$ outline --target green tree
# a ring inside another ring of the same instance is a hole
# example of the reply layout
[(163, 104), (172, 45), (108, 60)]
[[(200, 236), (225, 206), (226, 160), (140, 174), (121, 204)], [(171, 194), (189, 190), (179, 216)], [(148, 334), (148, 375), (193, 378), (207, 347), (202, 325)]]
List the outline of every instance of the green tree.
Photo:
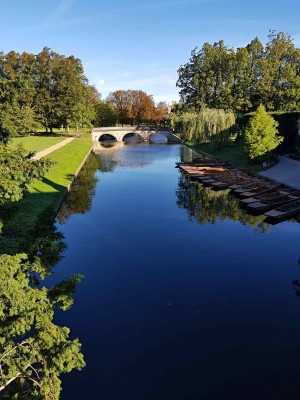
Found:
[(269, 40), (265, 47), (264, 55), (259, 64), (260, 72), (260, 76), (257, 82), (257, 89), (260, 95), (260, 100), (266, 107), (268, 111), (286, 110), (284, 111), (297, 110), (299, 106), (300, 94), (300, 73), (299, 69), (300, 61), (300, 50), (295, 48), (290, 36), (282, 32), (276, 33), (273, 30), (269, 35)]
[(100, 101), (96, 102), (95, 107), (95, 115), (94, 126), (99, 127), (111, 126), (115, 126), (115, 125), (117, 121), (117, 113), (114, 108), (112, 104), (100, 100)]
[(42, 125), (48, 130), (52, 131), (53, 127), (64, 125), (64, 126), (71, 125), (77, 128), (87, 125), (91, 127), (91, 122), (94, 117), (94, 112), (93, 103), (95, 94), (89, 85), (87, 79), (84, 75), (83, 67), (81, 61), (73, 56), (66, 57), (54, 52), (48, 48), (44, 48), (36, 57), (37, 66), (36, 64), (37, 76), (36, 81), (37, 93), (35, 101), (36, 110)]
[(233, 74), (234, 50), (227, 47), (222, 40), (212, 45), (206, 42), (198, 52), (196, 47), (192, 52), (189, 62), (179, 68), (177, 86), (181, 88), (180, 93), (183, 102), (198, 109), (204, 106), (211, 108), (223, 108), (227, 109), (232, 107), (233, 99), (232, 84), (233, 86)]
[(11, 137), (30, 132), (35, 132), (39, 127), (36, 116), (36, 111), (34, 105), (34, 101), (36, 93), (35, 81), (36, 75), (36, 67), (35, 56), (32, 54), (24, 53), (20, 54), (12, 51), (5, 55), (2, 53), (0, 57), (0, 135), (2, 140), (6, 141)]
[(188, 62), (179, 68), (177, 85), (180, 89), (180, 94), (183, 104), (197, 111), (205, 106), (211, 108), (231, 109), (235, 112), (240, 113), (252, 111), (263, 103), (268, 110), (277, 111), (297, 110), (300, 99), (300, 50), (296, 48), (290, 36), (282, 32), (276, 33), (272, 31), (269, 35), (269, 39), (264, 47), (257, 37), (245, 47), (238, 48), (236, 51), (226, 46), (222, 40), (213, 44), (204, 43), (201, 49), (194, 49)]
[(50, 290), (35, 284), (34, 273), (42, 271), (37, 260), (33, 263), (28, 262), (26, 255), (18, 254), (14, 256), (0, 255), (0, 271), (1, 275), (0, 288), (0, 318), (1, 324), (0, 347), (1, 351), (0, 360), (0, 393), (3, 398), (13, 399), (41, 399), (58, 400), (61, 387), (59, 376), (63, 373), (69, 372), (75, 368), (80, 370), (85, 364), (78, 339), (69, 340), (69, 328), (57, 326), (53, 323), (54, 309), (56, 305), (63, 309), (68, 309), (72, 303), (72, 296), (77, 282), (81, 280), (81, 276), (76, 275), (68, 280), (60, 283)]
[(67, 57), (56, 54), (53, 60), (52, 75), (54, 80), (52, 96), (55, 101), (55, 112), (59, 125), (63, 124), (65, 126), (70, 125), (76, 127), (77, 132), (80, 126), (90, 125), (94, 115), (93, 101), (94, 97), (94, 92), (88, 84), (87, 78), (84, 76), (84, 72), (81, 60), (72, 56)]
[(283, 141), (282, 137), (277, 136), (278, 131), (277, 129), (278, 123), (274, 119), (274, 118), (267, 113), (264, 106), (260, 105), (254, 115), (250, 120), (245, 130), (245, 151), (248, 157), (252, 160), (265, 155), (269, 153), (273, 150)]

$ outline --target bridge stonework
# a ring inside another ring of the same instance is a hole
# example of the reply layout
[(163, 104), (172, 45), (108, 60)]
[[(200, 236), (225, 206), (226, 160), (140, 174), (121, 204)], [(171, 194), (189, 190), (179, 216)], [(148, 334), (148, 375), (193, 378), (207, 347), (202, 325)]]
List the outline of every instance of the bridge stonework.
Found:
[(109, 134), (115, 138), (117, 142), (122, 142), (127, 134), (132, 134), (137, 135), (141, 137), (143, 141), (149, 141), (152, 136), (158, 134), (164, 135), (168, 140), (168, 142), (180, 143), (181, 141), (179, 137), (174, 134), (171, 130), (167, 130), (159, 128), (152, 128), (142, 127), (142, 128), (134, 126), (128, 127), (112, 127), (94, 128), (92, 132), (91, 131), (92, 140), (96, 142), (100, 140), (101, 136)]

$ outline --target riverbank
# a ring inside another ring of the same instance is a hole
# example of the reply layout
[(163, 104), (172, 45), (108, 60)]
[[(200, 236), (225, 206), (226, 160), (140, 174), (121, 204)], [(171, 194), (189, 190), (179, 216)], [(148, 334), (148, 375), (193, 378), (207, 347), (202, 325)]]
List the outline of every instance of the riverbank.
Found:
[(29, 190), (24, 199), (13, 205), (3, 218), (3, 233), (0, 238), (0, 252), (15, 252), (21, 239), (25, 237), (27, 234), (35, 225), (39, 216), (48, 209), (53, 209), (53, 217), (70, 187), (71, 183), (80, 170), (85, 160), (92, 148), (92, 142), (88, 133), (80, 137), (76, 138), (71, 142), (46, 156), (55, 162), (54, 166), (50, 170), (41, 181), (35, 181), (30, 185)]
[(214, 150), (211, 143), (203, 144), (198, 145), (189, 141), (186, 145), (195, 150), (201, 153), (213, 156), (221, 160), (235, 164), (237, 167), (241, 167), (253, 173), (271, 179), (295, 189), (300, 189), (300, 161), (291, 158), (287, 155), (278, 157), (277, 163), (264, 169), (260, 164), (254, 165), (249, 163), (240, 146), (233, 146), (218, 150)]
[(252, 172), (257, 173), (265, 169), (258, 164), (251, 164), (245, 155), (243, 150), (241, 146), (235, 144), (231, 146), (216, 150), (214, 148), (212, 143), (197, 144), (193, 142), (187, 142), (186, 145), (197, 151), (211, 155), (224, 161), (229, 162), (247, 169)]

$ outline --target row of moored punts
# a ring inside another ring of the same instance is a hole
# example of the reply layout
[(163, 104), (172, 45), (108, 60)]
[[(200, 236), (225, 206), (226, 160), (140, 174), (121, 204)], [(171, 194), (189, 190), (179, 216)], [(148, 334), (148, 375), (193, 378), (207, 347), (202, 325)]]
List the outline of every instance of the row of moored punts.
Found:
[(178, 168), (193, 181), (196, 181), (215, 190), (226, 189), (230, 189), (232, 193), (238, 197), (241, 205), (249, 211), (259, 214), (263, 214), (272, 219), (279, 220), (288, 218), (296, 214), (300, 213), (300, 190), (290, 188), (285, 185), (279, 183), (256, 175), (225, 162), (212, 158), (195, 159), (191, 162), (185, 162), (177, 163)]

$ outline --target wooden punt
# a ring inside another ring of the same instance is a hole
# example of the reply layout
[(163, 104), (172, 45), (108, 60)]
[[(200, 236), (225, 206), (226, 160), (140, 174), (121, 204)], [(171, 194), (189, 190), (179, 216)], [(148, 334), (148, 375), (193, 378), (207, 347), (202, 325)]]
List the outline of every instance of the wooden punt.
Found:
[(249, 197), (245, 199), (240, 199), (240, 203), (244, 205), (245, 205), (257, 202), (263, 202), (268, 201), (268, 202), (277, 200), (278, 198), (281, 199), (283, 195), (284, 196), (289, 196), (289, 194), (287, 192), (283, 194), (279, 190), (275, 190), (270, 192), (265, 192), (261, 194), (259, 194), (253, 197)]
[(224, 162), (195, 162), (197, 163), (191, 162), (176, 162), (175, 168), (181, 168), (187, 166), (192, 166), (199, 167), (210, 166), (214, 167), (215, 166), (224, 166), (227, 164)]
[(237, 195), (239, 195), (247, 191), (253, 190), (262, 187), (263, 183), (261, 179), (252, 179), (254, 178), (250, 179), (248, 183), (244, 184), (244, 186), (234, 189), (234, 193)]
[(260, 182), (261, 184), (261, 179), (254, 179), (253, 177), (245, 176), (238, 176), (233, 184), (229, 186), (230, 189), (236, 193), (237, 189), (242, 189), (238, 191), (241, 193), (244, 191), (250, 190), (257, 186), (257, 182)]
[(300, 197), (300, 191), (295, 189), (280, 188), (281, 185), (278, 185), (278, 188), (274, 190), (269, 190), (262, 193), (257, 194), (252, 197), (249, 197), (244, 199), (240, 199), (241, 204), (249, 204), (258, 201), (274, 200), (279, 197), (284, 196), (290, 196), (290, 197), (295, 199), (299, 197)]
[(266, 183), (264, 183), (262, 184), (256, 188), (252, 189), (252, 190), (240, 193), (240, 196), (243, 197), (251, 197), (265, 193), (271, 192), (272, 191), (277, 188), (281, 186), (281, 184), (279, 183), (274, 183), (270, 184)]
[(228, 188), (230, 184), (231, 183), (228, 183), (220, 181), (217, 181), (211, 184), (211, 185), (213, 189), (221, 189)]
[(253, 211), (265, 212), (277, 207), (299, 199), (299, 197), (283, 195), (282, 196), (278, 196), (277, 198), (264, 201), (260, 201), (248, 204), (247, 208)]
[(216, 182), (216, 180), (212, 178), (205, 180), (201, 180), (200, 182), (205, 186), (211, 186), (212, 183)]
[(296, 214), (300, 213), (300, 200), (299, 198), (296, 200), (288, 203), (284, 205), (280, 206), (265, 213), (266, 216), (273, 219), (284, 219)]

